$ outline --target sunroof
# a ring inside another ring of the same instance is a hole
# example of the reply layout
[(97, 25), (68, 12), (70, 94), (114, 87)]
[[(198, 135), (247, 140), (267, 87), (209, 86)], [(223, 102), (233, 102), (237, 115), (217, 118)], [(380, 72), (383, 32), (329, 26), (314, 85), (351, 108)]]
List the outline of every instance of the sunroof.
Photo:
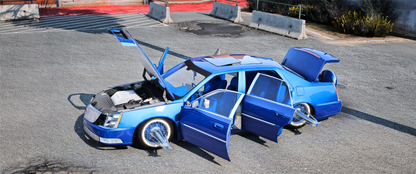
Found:
[(243, 56), (238, 56), (238, 58), (231, 56), (227, 55), (229, 56), (222, 55), (220, 58), (219, 56), (212, 58), (210, 58), (208, 57), (204, 59), (216, 66), (224, 66), (234, 64), (242, 64), (240, 65), (249, 64), (262, 64), (260, 63), (262, 62), (257, 59), (250, 56), (245, 55)]
[(216, 66), (223, 66), (232, 64), (241, 62), (233, 57), (228, 57), (226, 58), (206, 58), (204, 59)]
[(240, 58), (240, 63), (243, 64), (262, 64), (260, 63), (262, 62), (257, 59), (250, 56), (244, 56), (241, 60)]

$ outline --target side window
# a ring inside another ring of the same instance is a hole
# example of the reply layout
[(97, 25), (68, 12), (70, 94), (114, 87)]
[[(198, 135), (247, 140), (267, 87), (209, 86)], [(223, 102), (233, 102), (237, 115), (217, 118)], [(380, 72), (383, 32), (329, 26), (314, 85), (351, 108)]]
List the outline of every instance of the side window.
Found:
[(231, 117), (235, 114), (231, 114), (232, 111), (236, 103), (241, 96), (239, 93), (230, 91), (220, 90), (216, 90), (208, 96), (204, 96), (197, 100), (199, 105), (198, 108), (204, 110), (215, 113), (228, 118), (229, 117)]
[(247, 71), (245, 72), (246, 80), (246, 90), (247, 92), (250, 86), (251, 86), (252, 82), (257, 74), (258, 73), (265, 74), (270, 76), (275, 77), (279, 79), (282, 79), (278, 73), (274, 71)]
[(257, 79), (253, 85), (249, 94), (255, 96), (270, 100), (276, 102), (284, 104), (291, 106), (291, 98), (289, 90), (287, 83), (277, 78), (262, 74), (258, 74), (258, 78)]
[(219, 89), (226, 89), (230, 90), (237, 91), (237, 73), (230, 73), (226, 74), (223, 74), (215, 76), (209, 81), (204, 85), (204, 89), (200, 92), (202, 92), (202, 94), (206, 94), (212, 91)]

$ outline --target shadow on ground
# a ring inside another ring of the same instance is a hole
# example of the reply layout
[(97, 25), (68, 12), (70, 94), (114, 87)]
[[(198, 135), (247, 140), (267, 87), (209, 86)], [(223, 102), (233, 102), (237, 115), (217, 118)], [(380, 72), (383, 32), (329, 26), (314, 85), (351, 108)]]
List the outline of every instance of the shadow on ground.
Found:
[(391, 121), (375, 116), (365, 113), (346, 107), (342, 107), (341, 112), (351, 115), (355, 117), (363, 119), (377, 124), (382, 125), (389, 128), (405, 133), (415, 136), (416, 136), (416, 129), (408, 126), (404, 125)]
[[(127, 146), (112, 146), (104, 145), (94, 140), (85, 133), (83, 123), (84, 119), (84, 115), (82, 113), (77, 119), (74, 125), (74, 132), (88, 145), (96, 149), (103, 150), (118, 150), (127, 149)], [(79, 93), (75, 93), (77, 94), (72, 94), (68, 96), (68, 100), (71, 105), (75, 108), (79, 110), (85, 110), (86, 106), (88, 105), (90, 100), (94, 95), (93, 94)], [(78, 102), (74, 100), (79, 100), (84, 104), (80, 106), (75, 104)]]
[[(65, 30), (72, 30), (85, 33), (91, 33), (96, 34), (107, 33), (107, 28), (116, 29), (120, 29), (126, 27), (146, 27), (165, 26), (159, 22), (148, 17), (140, 14), (122, 14), (118, 15), (102, 14), (97, 13), (93, 10), (65, 10), (61, 12), (60, 11), (59, 16), (55, 16), (41, 17), (40, 19), (30, 20), (8, 21), (5, 26), (0, 27), (0, 33), (15, 33), (37, 31), (50, 31), (54, 29)], [(58, 12), (51, 12), (51, 14), (55, 14)], [(51, 10), (60, 10), (58, 9), (48, 9)], [(43, 13), (47, 13), (47, 11)]]

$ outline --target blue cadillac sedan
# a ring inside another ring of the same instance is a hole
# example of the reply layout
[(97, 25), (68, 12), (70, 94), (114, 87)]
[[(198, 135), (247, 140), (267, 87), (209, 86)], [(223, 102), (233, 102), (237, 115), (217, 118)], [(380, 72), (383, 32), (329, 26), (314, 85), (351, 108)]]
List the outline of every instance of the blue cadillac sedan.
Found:
[(228, 150), (230, 134), (245, 131), (255, 134), (276, 142), (284, 126), (288, 126), (297, 128), (307, 124), (318, 125), (318, 121), (340, 113), (342, 102), (338, 99), (336, 75), (331, 71), (322, 68), (327, 63), (340, 61), (326, 52), (308, 48), (290, 48), (281, 64), (267, 58), (244, 54), (219, 54), (217, 49), (215, 55), (192, 58), (185, 61), (164, 72), (163, 65), (168, 49), (164, 53), (158, 65), (153, 64), (130, 33), (125, 30), (108, 30), (125, 46), (136, 46), (138, 50), (138, 58), (144, 66), (143, 75), (144, 81), (137, 82), (111, 87), (96, 94), (90, 101), (84, 113), (84, 130), (93, 139), (107, 145), (131, 145), (135, 137), (142, 146), (149, 148), (170, 148), (169, 141), (174, 139), (186, 141), (230, 161)]

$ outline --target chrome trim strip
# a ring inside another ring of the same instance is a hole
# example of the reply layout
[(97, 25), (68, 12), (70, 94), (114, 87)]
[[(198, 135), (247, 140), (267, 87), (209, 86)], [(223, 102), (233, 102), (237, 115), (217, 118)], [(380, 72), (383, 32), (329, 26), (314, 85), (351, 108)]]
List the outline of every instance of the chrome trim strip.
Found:
[(99, 136), (98, 136), (93, 133), (84, 125), (84, 131), (93, 139), (97, 141), (99, 141)]
[(220, 117), (224, 118), (228, 120), (231, 120), (231, 118), (229, 118), (223, 115), (221, 115), (217, 113), (216, 113), (206, 110), (198, 108), (195, 108), (195, 109), (209, 113)]
[(338, 101), (332, 101), (334, 102), (330, 102), (317, 104), (317, 106), (321, 106), (325, 105), (336, 104), (340, 102)]
[(269, 102), (271, 102), (275, 104), (279, 104), (278, 105), (290, 108), (294, 109), (293, 108), (292, 106), (282, 104), (275, 101), (270, 100), (265, 98), (257, 97), (259, 96), (250, 95), (249, 96), (259, 99)]
[(251, 118), (262, 122), (270, 125), (274, 126), (276, 125), (267, 121), (262, 120), (258, 118), (256, 118), (247, 114), (243, 113), (241, 114), (244, 116), (246, 116)]
[(257, 73), (257, 74), (253, 80), (250, 87), (249, 86), (249, 91), (248, 89), (247, 94), (250, 94), (252, 90), (252, 89), (254, 86), (260, 74), (261, 73)]
[(186, 124), (182, 124), (185, 126), (198, 132), (208, 136), (224, 143), (225, 143), (227, 142), (223, 140), (211, 135), (200, 130), (190, 126)]
[(284, 80), (270, 75), (266, 74), (259, 74), (261, 75), (275, 79), (280, 81), (287, 82), (285, 81)]
[(236, 111), (240, 104), (244, 96), (244, 94), (242, 94), (237, 100), (235, 104), (230, 113), (229, 118), (232, 119), (233, 119), (235, 114), (236, 114)]

